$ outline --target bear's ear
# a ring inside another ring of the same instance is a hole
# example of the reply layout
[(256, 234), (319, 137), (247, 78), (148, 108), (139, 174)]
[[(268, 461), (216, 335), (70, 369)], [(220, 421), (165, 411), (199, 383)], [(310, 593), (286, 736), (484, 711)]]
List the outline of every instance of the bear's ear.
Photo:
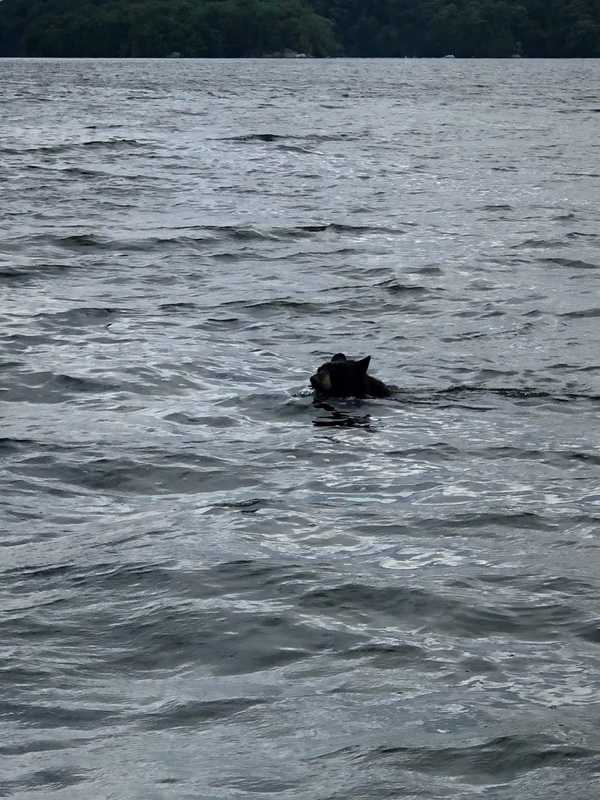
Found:
[(340, 361), (344, 361), (347, 359), (346, 358), (345, 354), (341, 353), (336, 353), (338, 354), (333, 355), (331, 359), (332, 362)]
[(372, 356), (368, 356), (356, 362), (358, 367), (360, 371), (364, 372), (366, 374), (367, 371), (370, 363), (371, 357)]

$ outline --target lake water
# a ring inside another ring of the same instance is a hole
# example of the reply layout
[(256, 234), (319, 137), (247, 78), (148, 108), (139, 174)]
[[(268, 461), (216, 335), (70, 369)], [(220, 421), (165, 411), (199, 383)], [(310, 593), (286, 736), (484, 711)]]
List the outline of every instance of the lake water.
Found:
[[(596, 800), (600, 789), (600, 61), (445, 61), (0, 61), (0, 417), (0, 569), (0, 795), (24, 799), (378, 800), (388, 798), (527, 800), (554, 796)], [(307, 378), (317, 365), (337, 351), (372, 357), (372, 374), (400, 387), (390, 400), (337, 402), (334, 410), (313, 407)]]

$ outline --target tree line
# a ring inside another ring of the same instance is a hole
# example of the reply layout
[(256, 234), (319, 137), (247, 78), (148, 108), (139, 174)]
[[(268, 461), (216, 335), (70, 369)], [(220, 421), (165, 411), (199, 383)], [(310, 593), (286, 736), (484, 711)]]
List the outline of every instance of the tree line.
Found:
[(458, 57), (504, 57), (514, 55), (534, 57), (600, 57), (600, 2), (596, 0), (0, 0), (0, 56), (119, 57), (162, 57), (172, 55), (187, 57), (243, 57), (298, 53), (316, 57), (343, 55), (369, 57), (433, 57), (452, 54)]

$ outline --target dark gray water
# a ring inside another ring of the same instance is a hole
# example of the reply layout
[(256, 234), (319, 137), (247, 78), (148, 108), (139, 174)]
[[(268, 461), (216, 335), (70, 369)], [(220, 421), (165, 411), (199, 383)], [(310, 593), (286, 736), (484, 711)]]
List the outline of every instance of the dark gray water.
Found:
[[(555, 797), (596, 800), (600, 789), (600, 232), (600, 61), (58, 62), (0, 61), (1, 526), (0, 796), (12, 798), (274, 800), (417, 798), (520, 800)], [(372, 373), (400, 387), (390, 400), (336, 403), (336, 412), (312, 407), (307, 378), (320, 362), (336, 351), (372, 356)]]

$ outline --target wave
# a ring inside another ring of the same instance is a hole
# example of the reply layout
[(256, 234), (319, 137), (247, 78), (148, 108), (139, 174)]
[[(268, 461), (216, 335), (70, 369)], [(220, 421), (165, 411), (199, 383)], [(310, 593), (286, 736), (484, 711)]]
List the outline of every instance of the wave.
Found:
[(561, 247), (565, 245), (564, 241), (557, 239), (528, 239), (511, 246), (511, 249), (517, 250), (523, 248), (537, 249), (540, 248), (552, 248)]
[[(275, 298), (271, 300), (261, 300), (253, 302), (246, 300), (238, 300), (222, 303), (220, 307), (225, 308), (238, 308), (249, 314), (289, 313), (306, 315), (335, 313), (333, 309), (329, 308), (324, 304), (317, 303), (310, 301), (303, 301), (285, 297), (283, 298)], [(335, 309), (339, 311), (339, 304)]]
[(310, 238), (316, 234), (327, 233), (348, 233), (357, 235), (370, 234), (400, 234), (404, 232), (396, 229), (346, 225), (334, 223), (325, 223), (296, 226), (270, 227), (246, 226), (206, 226), (200, 229), (204, 233), (197, 236), (186, 235), (156, 238), (137, 243), (139, 247), (166, 246), (209, 244), (219, 241), (260, 242), (284, 242), (295, 239)]
[(457, 384), (435, 392), (435, 396), (439, 397), (473, 393), (488, 394), (520, 400), (537, 399), (550, 400), (563, 403), (571, 400), (596, 402), (600, 400), (600, 395), (589, 393), (567, 391), (561, 392), (552, 392), (529, 387), (491, 387)]
[(395, 584), (373, 585), (354, 582), (349, 582), (336, 586), (309, 590), (299, 598), (300, 608), (321, 614), (338, 613), (342, 608), (348, 621), (354, 614), (364, 619), (366, 613), (378, 618), (383, 626), (385, 618), (394, 619), (396, 624), (412, 630), (416, 626), (436, 629), (450, 634), (474, 638), (485, 637), (495, 634), (508, 634), (517, 639), (551, 640), (555, 637), (559, 628), (573, 625), (575, 612), (571, 607), (559, 602), (537, 601), (520, 605), (472, 603), (467, 596), (463, 597), (455, 591), (452, 595), (432, 592), (419, 587), (399, 586)]
[(3, 713), (12, 716), (26, 725), (35, 725), (50, 728), (68, 728), (79, 730), (94, 729), (102, 724), (113, 725), (118, 719), (118, 714), (105, 708), (95, 708), (90, 705), (69, 706), (65, 705), (18, 702), (14, 701), (3, 703)]
[[(358, 235), (367, 234), (386, 234), (399, 235), (404, 234), (404, 230), (393, 227), (356, 225), (345, 223), (325, 222), (292, 226), (271, 226), (267, 227), (249, 226), (208, 226), (203, 229), (218, 235), (236, 239), (272, 239), (281, 240), (310, 237), (314, 234), (325, 233), (346, 233)], [(408, 225), (412, 223), (402, 223)]]
[(56, 386), (64, 389), (69, 392), (82, 393), (96, 393), (101, 392), (114, 391), (119, 388), (116, 384), (83, 377), (64, 374), (57, 374), (52, 378)]
[(600, 619), (595, 619), (579, 626), (576, 631), (578, 636), (586, 641), (591, 642), (596, 644), (600, 644)]
[(433, 292), (431, 288), (415, 284), (402, 284), (395, 278), (390, 278), (375, 285), (391, 294), (429, 294)]
[(558, 315), (559, 316), (565, 318), (573, 319), (588, 318), (595, 318), (600, 317), (600, 307), (596, 307), (592, 308), (572, 311), (568, 312), (564, 312)]
[(568, 177), (585, 177), (596, 178), (600, 177), (600, 173), (592, 172), (567, 172), (565, 173), (557, 173), (560, 175)]
[[(13, 380), (11, 384), (5, 388), (0, 397), (3, 402), (22, 402), (44, 404), (53, 404), (62, 403), (70, 399), (71, 395), (86, 394), (97, 394), (119, 390), (118, 384), (92, 378), (61, 373), (45, 372), (32, 372), (27, 374), (19, 373), (19, 380)], [(42, 339), (47, 344), (47, 336)]]
[(252, 143), (256, 142), (265, 143), (272, 143), (281, 142), (286, 140), (299, 141), (310, 141), (319, 142), (347, 140), (355, 137), (345, 133), (341, 133), (337, 135), (312, 133), (303, 135), (293, 134), (278, 134), (266, 132), (264, 133), (253, 133), (245, 134), (218, 139), (218, 141), (224, 141), (244, 143)]
[(141, 721), (144, 726), (153, 730), (158, 730), (189, 727), (195, 728), (203, 722), (210, 722), (226, 719), (258, 705), (263, 704), (267, 701), (259, 698), (229, 698), (231, 699), (210, 700), (168, 701), (143, 714)]
[(6, 437), (2, 437), (0, 440), (0, 453), (7, 454), (19, 453), (31, 447), (37, 446), (38, 443), (30, 439), (23, 439)]
[(25, 363), (21, 361), (0, 361), (0, 370), (11, 369), (22, 367)]
[(45, 323), (62, 328), (66, 325), (78, 327), (89, 325), (103, 324), (108, 320), (112, 319), (119, 309), (108, 307), (86, 307), (84, 306), (58, 312), (43, 312), (34, 316), (43, 323)]
[(32, 271), (20, 269), (19, 268), (13, 269), (0, 269), (0, 281), (15, 282), (30, 280), (33, 275)]
[(164, 303), (159, 305), (159, 309), (163, 311), (182, 311), (193, 310), (197, 308), (197, 304), (193, 302), (188, 302), (183, 301), (179, 302)]
[[(23, 235), (5, 240), (3, 244), (3, 250), (21, 253), (25, 248), (38, 247), (48, 247), (71, 251), (102, 251), (123, 249), (124, 243), (90, 232), (72, 234), (61, 234), (57, 233), (45, 234)], [(42, 265), (44, 267), (53, 268), (57, 265)]]
[(588, 239), (596, 239), (600, 238), (600, 235), (597, 233), (592, 233), (577, 231), (572, 231), (566, 234), (566, 238), (571, 239), (581, 239), (579, 238)]
[(508, 204), (489, 204), (481, 206), (481, 210), (488, 211), (513, 211), (514, 207)]
[(191, 247), (195, 248), (204, 247), (223, 241), (246, 242), (283, 242), (303, 238), (311, 238), (320, 234), (337, 234), (353, 236), (404, 235), (405, 231), (399, 228), (332, 223), (328, 222), (293, 226), (212, 225), (181, 228), (169, 235), (153, 235), (146, 238), (130, 239), (115, 239), (92, 232), (86, 232), (75, 234), (40, 234), (16, 237), (6, 240), (3, 244), (3, 250), (21, 252), (25, 247), (38, 246), (46, 246), (69, 250), (99, 250), (152, 252), (167, 248)]
[[(208, 459), (197, 458), (198, 463), (184, 463), (185, 459), (181, 456), (180, 463), (151, 463), (130, 458), (99, 458), (81, 462), (75, 465), (67, 462), (52, 464), (51, 471), (54, 478), (60, 479), (63, 484), (88, 490), (112, 491), (121, 494), (133, 494), (142, 496), (196, 494), (218, 491), (230, 491), (255, 484), (255, 478), (245, 475), (242, 469), (236, 475), (223, 464), (215, 463), (202, 463)], [(38, 478), (48, 474), (48, 469), (43, 465), (33, 465), (22, 473)]]
[(563, 258), (558, 258), (554, 257), (552, 258), (547, 258), (541, 259), (541, 263), (544, 263), (557, 266), (579, 269), (585, 269), (587, 270), (600, 268), (600, 264), (596, 264), (582, 260)]
[[(64, 236), (51, 235), (47, 237), (51, 243), (70, 249), (109, 249), (111, 245), (110, 241), (103, 239), (95, 234), (86, 233), (82, 234), (75, 234)], [(40, 239), (45, 238), (41, 234)]]
[(598, 749), (587, 748), (577, 744), (565, 744), (563, 739), (544, 734), (522, 736), (516, 735), (503, 736), (462, 747), (423, 747), (400, 745), (380, 746), (364, 752), (361, 757), (363, 761), (393, 760), (397, 765), (414, 771), (445, 775), (466, 776), (472, 782), (477, 774), (479, 778), (496, 782), (512, 780), (522, 773), (541, 768), (563, 770), (570, 764), (586, 759), (596, 761), (600, 753)]
[(31, 147), (14, 147), (0, 146), (0, 153), (16, 155), (33, 154), (37, 153), (46, 154), (59, 154), (77, 152), (83, 150), (113, 150), (139, 148), (146, 148), (147, 144), (136, 139), (120, 138), (113, 139), (96, 139), (79, 142), (54, 144), (52, 145), (39, 145)]

